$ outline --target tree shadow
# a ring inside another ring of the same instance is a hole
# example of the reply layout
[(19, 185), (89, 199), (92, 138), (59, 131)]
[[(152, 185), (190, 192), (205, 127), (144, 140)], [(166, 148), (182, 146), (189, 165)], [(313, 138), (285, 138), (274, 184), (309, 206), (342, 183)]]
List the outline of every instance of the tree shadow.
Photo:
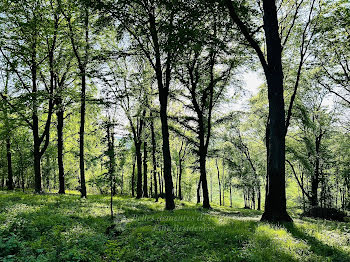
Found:
[(343, 251), (335, 247), (326, 244), (314, 237), (304, 232), (299, 228), (292, 223), (285, 223), (284, 226), (289, 233), (295, 238), (304, 241), (310, 246), (310, 250), (315, 254), (322, 257), (327, 261), (329, 261), (326, 259), (331, 259), (331, 261), (340, 262), (346, 262), (350, 261), (350, 256)]

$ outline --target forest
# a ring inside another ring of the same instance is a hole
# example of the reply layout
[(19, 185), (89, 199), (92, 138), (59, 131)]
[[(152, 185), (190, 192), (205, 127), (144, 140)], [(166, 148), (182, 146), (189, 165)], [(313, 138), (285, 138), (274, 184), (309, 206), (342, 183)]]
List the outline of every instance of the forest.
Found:
[(350, 261), (350, 0), (0, 0), (0, 261), (296, 261)]

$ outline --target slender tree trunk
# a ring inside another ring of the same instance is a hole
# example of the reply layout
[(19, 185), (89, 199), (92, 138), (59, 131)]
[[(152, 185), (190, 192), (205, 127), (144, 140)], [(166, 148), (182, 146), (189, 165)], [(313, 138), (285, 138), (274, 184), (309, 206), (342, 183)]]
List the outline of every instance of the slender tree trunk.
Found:
[(222, 200), (221, 193), (221, 183), (220, 176), (220, 172), (217, 160), (216, 158), (217, 175), (218, 177), (219, 193), (219, 202), (220, 206), (222, 205), (222, 201), (220, 200)]
[(58, 109), (56, 113), (57, 117), (57, 159), (58, 163), (59, 189), (59, 194), (65, 194), (65, 184), (63, 156), (63, 146), (64, 148), (63, 139), (63, 132), (64, 116), (64, 112), (62, 106), (62, 99), (59, 97), (57, 100), (57, 105)]
[(201, 176), (200, 176), (197, 188), (197, 204), (201, 203), (200, 202), (200, 196), (201, 198), (200, 194), (201, 182)]
[(136, 161), (134, 156), (133, 166), (132, 169), (131, 184), (132, 197), (136, 196), (135, 195), (135, 163)]
[(316, 157), (315, 162), (315, 166), (314, 173), (311, 179), (311, 206), (314, 207), (318, 206), (318, 193), (320, 170), (320, 159), (319, 154), (322, 136), (322, 132), (320, 135), (316, 137), (315, 144)]
[(179, 174), (178, 185), (179, 183), (178, 188), (178, 197), (181, 201), (183, 199), (182, 194), (181, 182), (182, 176), (182, 160), (180, 157), (179, 166)]
[(200, 170), (202, 187), (203, 195), (203, 208), (210, 208), (209, 196), (208, 189), (206, 174), (206, 154), (202, 153), (200, 153)]
[[(121, 190), (120, 194), (123, 195), (124, 180), (124, 169), (122, 169), (121, 182)], [(114, 180), (114, 192), (116, 195), (116, 184)]]
[(143, 193), (142, 190), (142, 163), (141, 146), (141, 142), (137, 141), (138, 142), (135, 142), (136, 155), (137, 171), (137, 181), (136, 198), (141, 198)]
[(32, 62), (32, 67), (31, 71), (32, 79), (32, 96), (33, 104), (32, 123), (32, 127), (34, 147), (33, 158), (34, 156), (34, 165), (35, 187), (35, 192), (37, 193), (41, 193), (42, 191), (41, 180), (41, 166), (40, 161), (41, 163), (40, 144), (41, 144), (39, 136), (39, 125), (37, 105), (37, 76), (36, 55), (36, 51), (35, 53), (36, 46), (33, 47)]
[[(3, 112), (4, 116), (4, 123), (6, 131), (6, 137), (7, 135), (6, 142), (7, 164), (8, 177), (7, 182), (7, 189), (9, 190), (13, 190), (14, 188), (13, 178), (12, 163), (11, 143), (11, 133), (8, 115), (8, 109), (7, 104), (4, 104)], [(8, 67), (6, 71), (5, 91), (4, 89), (6, 95), (5, 100), (7, 99), (8, 93), (9, 72), (9, 71)]]
[(144, 177), (143, 186), (143, 196), (148, 198), (148, 190), (147, 173), (147, 143), (148, 142), (144, 141), (144, 146), (143, 163), (143, 173)]
[(151, 124), (151, 131), (152, 147), (152, 151), (153, 169), (154, 187), (154, 194), (156, 202), (158, 202), (158, 196), (157, 179), (157, 170), (156, 153), (156, 142), (155, 138), (154, 125), (152, 117), (152, 112), (150, 112)]
[(222, 177), (222, 183), (223, 187), (222, 194), (223, 202), (223, 206), (225, 206), (225, 180), (224, 169), (225, 171), (224, 164), (224, 158), (222, 161), (223, 168)]
[(85, 178), (85, 167), (84, 154), (85, 122), (86, 99), (86, 72), (83, 70), (81, 70), (82, 77), (81, 90), (81, 101), (80, 118), (80, 122), (79, 143), (79, 150), (80, 148), (79, 154), (80, 162), (79, 160), (80, 168), (80, 182), (81, 197), (86, 198), (87, 196)]
[(8, 190), (12, 190), (14, 189), (13, 180), (12, 162), (11, 144), (10, 138), (9, 136), (6, 140), (7, 157), (7, 161), (8, 177), (7, 188)]
[(212, 172), (210, 172), (210, 181), (211, 195), (210, 193), (211, 202), (213, 202), (213, 185), (212, 176)]
[(259, 183), (258, 188), (258, 205), (257, 210), (261, 210), (261, 187)]
[(176, 169), (175, 182), (176, 182), (175, 185), (175, 193), (174, 195), (175, 197), (178, 196), (178, 182), (179, 176), (179, 172), (178, 168), (179, 169), (177, 165)]
[(159, 177), (158, 178), (159, 181), (160, 191), (162, 195), (164, 192), (163, 176), (163, 167), (161, 164), (160, 168), (161, 166), (161, 170), (159, 174), (158, 173)]

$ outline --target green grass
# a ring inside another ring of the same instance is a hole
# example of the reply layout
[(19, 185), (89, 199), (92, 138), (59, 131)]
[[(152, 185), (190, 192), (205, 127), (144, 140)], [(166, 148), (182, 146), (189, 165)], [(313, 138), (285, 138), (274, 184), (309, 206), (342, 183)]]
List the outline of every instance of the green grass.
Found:
[(114, 197), (115, 228), (107, 230), (111, 223), (109, 216), (109, 198), (105, 196), (90, 196), (84, 200), (75, 195), (60, 196), (55, 194), (37, 195), (26, 193), (0, 191), (0, 261), (199, 261), (346, 261), (350, 261), (350, 223), (344, 223), (307, 219), (302, 220), (296, 219), (294, 224), (274, 225), (259, 222), (260, 211), (214, 206), (212, 210), (206, 211), (191, 202), (177, 202), (177, 209), (173, 211), (164, 211), (164, 202), (156, 203), (151, 199), (137, 200), (127, 197)]

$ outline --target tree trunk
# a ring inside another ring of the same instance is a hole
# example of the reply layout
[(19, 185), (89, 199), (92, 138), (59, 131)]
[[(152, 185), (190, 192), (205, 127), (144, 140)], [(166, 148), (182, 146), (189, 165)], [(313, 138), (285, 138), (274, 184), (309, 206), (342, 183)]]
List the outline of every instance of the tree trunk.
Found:
[(81, 197), (86, 198), (87, 196), (85, 178), (85, 171), (84, 150), (84, 145), (85, 125), (85, 120), (86, 100), (86, 74), (84, 70), (81, 70), (82, 77), (81, 90), (81, 101), (80, 118), (80, 122), (79, 143), (79, 150), (80, 148), (79, 154), (80, 162), (79, 160), (80, 166), (80, 183)]
[(173, 184), (171, 172), (171, 159), (169, 143), (169, 132), (168, 128), (167, 109), (167, 96), (164, 95), (163, 92), (160, 92), (159, 97), (161, 103), (160, 104), (160, 114), (162, 126), (163, 154), (164, 169), (163, 171), (164, 175), (165, 189), (166, 209), (169, 210), (173, 210), (175, 207), (173, 191)]
[(259, 184), (258, 186), (258, 205), (257, 210), (261, 210), (261, 188)]
[(33, 115), (33, 126), (34, 146), (34, 150), (33, 155), (34, 159), (34, 163), (35, 183), (35, 192), (39, 194), (42, 193), (41, 178), (41, 166), (40, 143), (38, 133), (38, 119), (36, 115)]
[(225, 206), (225, 182), (224, 167), (224, 158), (222, 161), (223, 166), (222, 179), (223, 191), (222, 189), (223, 206)]
[(142, 190), (142, 163), (141, 146), (141, 142), (137, 141), (136, 143), (135, 141), (135, 148), (137, 167), (137, 181), (136, 198), (141, 198), (143, 193)]
[(322, 137), (322, 133), (319, 133), (321, 134), (317, 136), (315, 140), (315, 149), (316, 153), (315, 166), (314, 173), (311, 179), (311, 206), (314, 207), (318, 206), (318, 194), (319, 180), (320, 170), (320, 157), (319, 157), (321, 141)]
[(197, 204), (201, 203), (200, 202), (200, 195), (201, 181), (201, 176), (200, 176), (197, 188)]
[(210, 181), (211, 195), (210, 193), (211, 202), (213, 202), (213, 185), (212, 176), (212, 172), (210, 172)]
[(217, 160), (216, 158), (217, 175), (218, 177), (219, 193), (219, 203), (221, 207), (222, 203), (221, 198), (222, 200), (221, 193), (221, 186), (220, 173)]
[(180, 157), (179, 164), (179, 172), (178, 187), (178, 197), (181, 201), (183, 199), (182, 194), (181, 184), (182, 174), (182, 160)]
[[(173, 184), (171, 170), (171, 158), (169, 140), (169, 132), (167, 110), (169, 90), (170, 83), (171, 77), (171, 57), (169, 52), (167, 55), (165, 70), (165, 78), (163, 75), (163, 68), (161, 60), (161, 55), (155, 16), (152, 12), (149, 12), (149, 18), (151, 38), (153, 43), (155, 54), (155, 70), (159, 94), (160, 110), (160, 114), (162, 133), (162, 141), (164, 173), (165, 190), (166, 208), (168, 210), (172, 210), (175, 208), (173, 188)], [(163, 78), (166, 80), (163, 83)]]
[(177, 165), (176, 169), (175, 182), (175, 192), (174, 196), (176, 197), (178, 194), (178, 182), (179, 176), (179, 172), (178, 168), (179, 169)]
[(8, 190), (12, 190), (14, 189), (13, 180), (12, 162), (11, 144), (10, 137), (7, 137), (6, 141), (7, 157), (7, 163), (8, 175), (7, 188)]
[(65, 194), (65, 181), (64, 173), (63, 152), (63, 146), (64, 148), (63, 139), (63, 132), (64, 116), (64, 112), (62, 106), (62, 100), (60, 96), (57, 100), (57, 105), (58, 109), (56, 113), (57, 117), (57, 157), (58, 165), (59, 187), (59, 194)]
[(209, 196), (208, 189), (206, 174), (206, 154), (204, 154), (203, 149), (200, 153), (200, 171), (202, 187), (203, 195), (203, 208), (210, 208)]
[(268, 67), (265, 70), (265, 72), (268, 88), (270, 130), (269, 135), (268, 175), (268, 186), (267, 190), (265, 210), (261, 219), (264, 221), (276, 222), (287, 221), (292, 221), (286, 210), (285, 174), (285, 115), (283, 91), (283, 76), (281, 52), (282, 52), (275, 0), (263, 0), (264, 18), (264, 26), (266, 41)]
[(37, 112), (37, 85), (36, 81), (37, 77), (36, 54), (35, 49), (36, 51), (36, 46), (33, 47), (32, 67), (31, 71), (32, 79), (32, 101), (33, 99), (32, 127), (34, 147), (33, 158), (34, 156), (34, 165), (35, 187), (35, 192), (37, 193), (41, 193), (42, 191), (41, 180), (41, 168), (40, 161), (41, 163), (40, 144), (41, 144), (39, 136), (39, 122)]
[(135, 158), (134, 158), (132, 170), (131, 185), (132, 197), (136, 196), (135, 195)]
[(158, 172), (158, 176), (160, 191), (162, 195), (164, 192), (163, 177), (163, 167), (161, 164), (160, 168), (161, 166), (161, 170), (159, 174)]
[(143, 163), (143, 174), (144, 178), (143, 185), (143, 197), (147, 197), (148, 199), (148, 190), (147, 173), (147, 143), (148, 142), (144, 141), (144, 146)]

